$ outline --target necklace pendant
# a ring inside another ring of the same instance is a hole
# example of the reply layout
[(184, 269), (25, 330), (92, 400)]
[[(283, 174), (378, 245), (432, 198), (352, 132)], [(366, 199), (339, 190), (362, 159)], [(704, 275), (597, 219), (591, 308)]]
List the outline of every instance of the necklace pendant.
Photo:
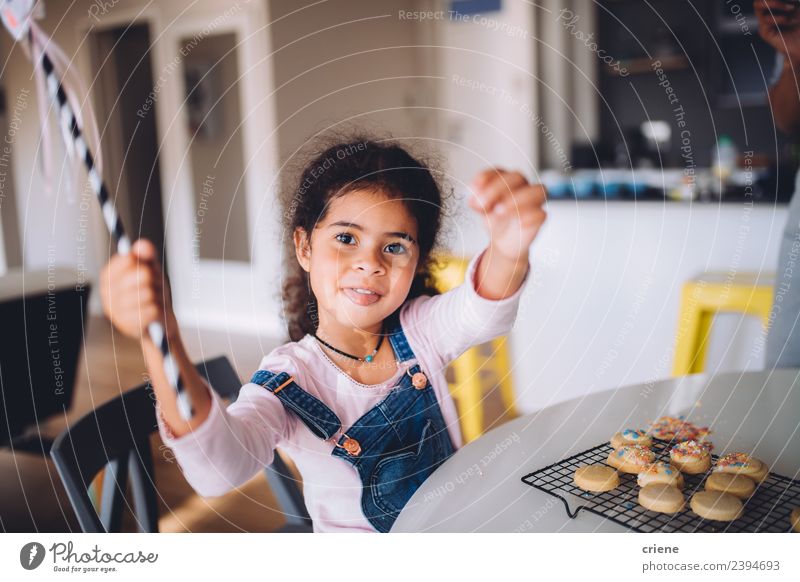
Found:
[(367, 362), (372, 362), (374, 358), (373, 357), (372, 355), (368, 355), (363, 359)]

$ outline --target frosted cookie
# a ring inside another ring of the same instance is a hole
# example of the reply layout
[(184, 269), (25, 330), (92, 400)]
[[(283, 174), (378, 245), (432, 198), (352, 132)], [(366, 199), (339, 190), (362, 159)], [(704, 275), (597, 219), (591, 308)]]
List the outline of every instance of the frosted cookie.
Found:
[(574, 481), (577, 486), (585, 491), (598, 492), (603, 492), (611, 490), (619, 486), (620, 482), (618, 473), (612, 468), (604, 465), (597, 464), (579, 467), (575, 472), (574, 477)]
[(746, 499), (755, 491), (755, 483), (751, 478), (741, 475), (717, 472), (710, 475), (705, 483), (705, 489), (711, 491), (727, 492), (741, 499)]
[[(654, 437), (663, 440), (674, 440), (678, 442), (693, 440), (700, 442), (708, 442), (707, 438), (711, 431), (706, 427), (699, 427), (690, 422), (680, 418), (664, 416), (653, 422), (647, 432)], [(709, 449), (713, 445), (708, 443)]]
[(676, 432), (682, 424), (682, 420), (672, 417), (664, 416), (653, 422), (648, 430), (649, 434), (656, 438), (664, 440), (670, 440), (674, 437)]
[(609, 455), (607, 463), (613, 467), (623, 472), (637, 474), (647, 465), (655, 461), (655, 454), (649, 449), (636, 445), (622, 446), (619, 450), (612, 451)]
[(749, 454), (741, 452), (736, 452), (724, 455), (718, 459), (714, 469), (715, 472), (737, 474), (752, 477), (756, 475), (763, 476), (764, 465), (761, 461), (750, 456)]
[(800, 532), (800, 506), (793, 509), (790, 515), (790, 520), (792, 527), (795, 532)]
[(610, 443), (613, 449), (617, 450), (624, 446), (633, 445), (639, 445), (648, 448), (652, 446), (652, 438), (645, 431), (641, 430), (625, 429), (624, 431), (618, 432), (611, 438)]
[(682, 489), (684, 485), (684, 480), (680, 471), (668, 463), (660, 461), (649, 464), (644, 467), (638, 475), (637, 480), (638, 485), (642, 487), (652, 484), (659, 483)]
[(690, 502), (690, 506), (693, 512), (703, 518), (721, 521), (732, 521), (740, 517), (743, 507), (741, 500), (731, 494), (717, 491), (712, 491), (706, 490), (694, 494)]
[(681, 471), (690, 474), (696, 474), (703, 473), (709, 469), (711, 464), (711, 456), (708, 449), (695, 441), (686, 441), (675, 445), (670, 451), (670, 457), (671, 463)]
[(713, 450), (713, 445), (708, 438), (710, 431), (706, 428), (702, 428), (694, 426), (688, 427), (685, 425), (676, 432), (674, 439), (677, 442), (683, 442), (693, 440), (705, 447), (710, 451)]
[(647, 509), (662, 513), (676, 513), (682, 510), (685, 504), (683, 493), (676, 487), (661, 483), (654, 483), (641, 488), (638, 495), (639, 504)]

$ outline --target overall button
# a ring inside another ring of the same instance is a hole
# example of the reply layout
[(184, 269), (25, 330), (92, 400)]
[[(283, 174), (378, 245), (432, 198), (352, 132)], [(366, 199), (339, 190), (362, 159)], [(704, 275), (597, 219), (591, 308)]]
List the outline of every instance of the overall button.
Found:
[(418, 372), (412, 375), (412, 383), (414, 387), (418, 390), (424, 389), (427, 385), (427, 378), (425, 374), (421, 372)]
[(359, 455), (361, 451), (360, 445), (357, 440), (347, 437), (343, 443), (343, 447), (350, 455), (355, 456)]

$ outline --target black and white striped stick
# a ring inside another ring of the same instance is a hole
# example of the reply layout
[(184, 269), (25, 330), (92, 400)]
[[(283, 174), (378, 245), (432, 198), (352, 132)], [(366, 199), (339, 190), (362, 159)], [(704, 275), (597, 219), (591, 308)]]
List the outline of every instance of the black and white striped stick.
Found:
[[(91, 186), (95, 192), (101, 206), (102, 213), (109, 231), (115, 242), (119, 254), (126, 255), (130, 252), (131, 242), (124, 230), (122, 222), (114, 205), (109, 196), (105, 185), (96, 169), (94, 159), (83, 137), (81, 128), (68, 100), (64, 89), (55, 71), (54, 65), (43, 49), (41, 62), (45, 73), (47, 89), (58, 109), (59, 119), (64, 130), (64, 135), (72, 138), (75, 149), (85, 165)], [(183, 419), (188, 421), (194, 416), (189, 396), (183, 386), (176, 363), (170, 352), (167, 338), (162, 323), (156, 321), (149, 324), (148, 329), (151, 340), (159, 347), (163, 357), (164, 369), (167, 379), (177, 392), (178, 408)]]

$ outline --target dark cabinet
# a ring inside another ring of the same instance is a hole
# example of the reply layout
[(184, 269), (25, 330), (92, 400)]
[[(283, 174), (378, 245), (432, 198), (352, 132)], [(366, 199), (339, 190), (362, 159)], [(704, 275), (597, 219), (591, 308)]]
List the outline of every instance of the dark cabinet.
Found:
[(600, 62), (601, 122), (603, 141), (612, 150), (647, 120), (662, 120), (671, 124), (672, 137), (668, 151), (662, 152), (660, 163), (666, 166), (680, 167), (689, 146), (694, 165), (701, 167), (711, 165), (712, 149), (720, 135), (730, 135), (740, 152), (753, 151), (756, 160), (767, 164), (791, 158), (790, 140), (776, 132), (766, 97), (768, 87), (775, 73), (776, 52), (760, 39), (751, 0), (605, 0), (596, 4), (599, 44), (625, 67), (627, 74), (623, 75)]

